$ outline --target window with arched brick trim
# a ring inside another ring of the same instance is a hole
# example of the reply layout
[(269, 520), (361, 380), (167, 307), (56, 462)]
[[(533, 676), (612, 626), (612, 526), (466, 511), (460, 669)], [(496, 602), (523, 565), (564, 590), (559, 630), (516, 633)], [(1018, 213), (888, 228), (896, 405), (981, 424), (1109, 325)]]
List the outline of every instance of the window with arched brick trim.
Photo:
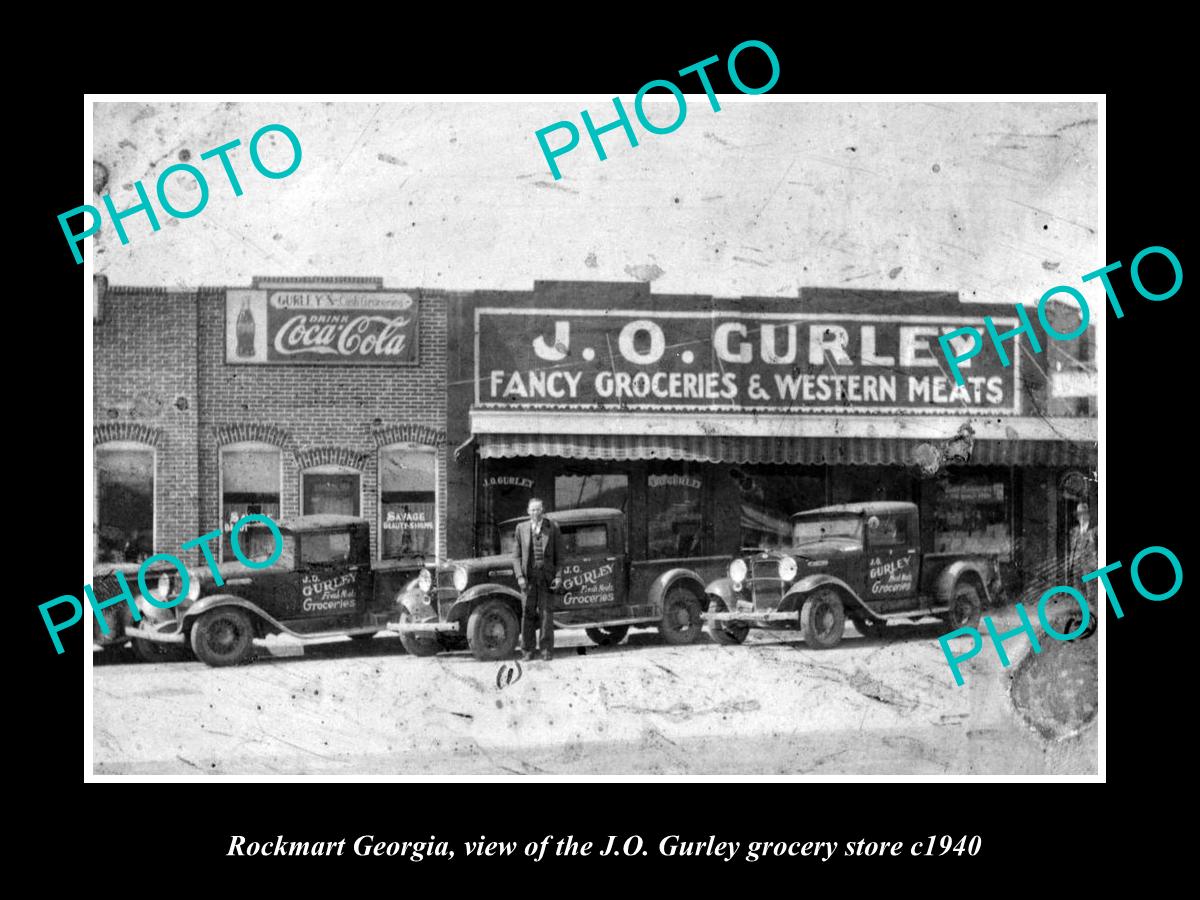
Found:
[(384, 559), (436, 558), (439, 541), (440, 499), (438, 489), (438, 448), (421, 443), (401, 442), (379, 447), (379, 556)]
[(349, 466), (331, 463), (306, 467), (301, 473), (301, 508), (304, 515), (328, 513), (356, 516), (361, 516), (361, 504), (362, 479), (360, 471)]
[(262, 514), (278, 520), (281, 514), (282, 476), (282, 452), (280, 447), (268, 443), (255, 441), (241, 441), (220, 447), (219, 455), (222, 537), (221, 546), (222, 560), (234, 560), (230, 540), (233, 524), (244, 515)]
[(141, 562), (155, 552), (155, 516), (156, 450), (154, 446), (138, 441), (113, 440), (94, 446), (94, 559), (96, 563), (115, 562)]

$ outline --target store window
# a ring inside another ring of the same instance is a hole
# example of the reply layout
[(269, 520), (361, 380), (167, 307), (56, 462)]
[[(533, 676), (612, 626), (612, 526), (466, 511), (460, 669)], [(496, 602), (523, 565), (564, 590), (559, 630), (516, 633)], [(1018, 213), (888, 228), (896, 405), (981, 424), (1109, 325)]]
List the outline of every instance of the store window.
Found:
[(603, 507), (627, 511), (629, 474), (622, 472), (583, 472), (567, 471), (554, 476), (554, 511), (593, 507)]
[(1002, 561), (1011, 561), (1013, 548), (1011, 526), (1011, 502), (1010, 479), (1007, 473), (953, 473), (943, 479), (939, 479), (928, 488), (933, 497), (932, 512), (933, 552), (967, 552), (996, 553)]
[(277, 521), (280, 517), (281, 476), (282, 466), (280, 449), (269, 444), (253, 443), (228, 445), (220, 450), (222, 545), (223, 560), (234, 560), (230, 541), (232, 525), (244, 515), (263, 514)]
[(154, 488), (155, 450), (144, 445), (132, 443), (111, 443), (95, 448), (95, 553), (97, 562), (140, 562), (154, 553)]
[(761, 466), (757, 467), (735, 467), (729, 473), (740, 489), (741, 547), (758, 547), (778, 549), (790, 548), (792, 539), (791, 516), (795, 513), (826, 506), (826, 477), (823, 470), (816, 468)]
[(353, 516), (360, 516), (361, 488), (361, 474), (356, 470), (338, 465), (327, 465), (310, 468), (303, 472), (301, 489), (303, 514), (335, 514)]
[(650, 468), (647, 477), (647, 537), (649, 558), (684, 558), (701, 556), (708, 552), (705, 523), (705, 482), (699, 465), (685, 463), (676, 465), (657, 465)]
[(830, 467), (830, 472), (832, 504), (880, 501), (914, 501), (914, 478), (908, 470), (900, 466), (864, 465)]
[(437, 557), (437, 458), (435, 449), (403, 445), (380, 449), (380, 554), (382, 558)]
[[(477, 505), (476, 538), (479, 554), (510, 553), (511, 548), (500, 532), (501, 523), (526, 515), (529, 500), (534, 496), (536, 474), (532, 464), (516, 460), (484, 460), (478, 482), (479, 490)], [(513, 530), (510, 526), (505, 533), (511, 535)]]

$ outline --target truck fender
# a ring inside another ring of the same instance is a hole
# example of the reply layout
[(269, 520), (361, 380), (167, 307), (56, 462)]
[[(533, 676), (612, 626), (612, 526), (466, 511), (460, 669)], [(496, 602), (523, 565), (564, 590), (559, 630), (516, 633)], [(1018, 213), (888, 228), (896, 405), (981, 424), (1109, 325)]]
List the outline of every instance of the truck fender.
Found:
[(199, 616), (212, 609), (225, 606), (234, 606), (245, 610), (262, 622), (281, 632), (286, 630), (283, 625), (268, 614), (260, 606), (235, 595), (219, 594), (202, 597), (185, 610), (182, 617), (181, 630), (185, 633)]
[(731, 579), (726, 576), (715, 580), (708, 584), (704, 590), (706, 597), (718, 597), (725, 605), (726, 609), (731, 611), (736, 609), (736, 601)]
[(519, 592), (511, 588), (493, 583), (486, 583), (471, 587), (460, 595), (458, 599), (452, 604), (445, 617), (446, 622), (465, 620), (476, 605), (483, 600), (491, 597), (495, 597), (509, 601), (520, 619), (524, 603), (524, 596)]
[(704, 583), (698, 573), (687, 568), (679, 567), (664, 572), (655, 579), (650, 588), (648, 600), (657, 612), (661, 613), (666, 595), (671, 588), (677, 585), (683, 585), (690, 589), (693, 594), (701, 604), (703, 609), (706, 591)]
[(395, 606), (401, 607), (409, 612), (414, 621), (423, 621), (436, 616), (427, 594), (419, 588), (417, 579), (413, 579), (401, 589), (396, 598)]
[(829, 574), (811, 574), (797, 581), (785, 594), (779, 606), (780, 611), (786, 612), (793, 610), (799, 612), (807, 595), (822, 587), (831, 586), (838, 590), (842, 597), (848, 612), (873, 620), (879, 618), (863, 602), (851, 587), (839, 578)]
[(940, 603), (951, 603), (954, 586), (966, 577), (969, 582), (977, 582), (977, 586), (982, 592), (981, 602), (985, 606), (989, 605), (991, 600), (987, 586), (990, 578), (985, 565), (976, 560), (957, 560), (949, 565), (937, 576), (934, 593)]

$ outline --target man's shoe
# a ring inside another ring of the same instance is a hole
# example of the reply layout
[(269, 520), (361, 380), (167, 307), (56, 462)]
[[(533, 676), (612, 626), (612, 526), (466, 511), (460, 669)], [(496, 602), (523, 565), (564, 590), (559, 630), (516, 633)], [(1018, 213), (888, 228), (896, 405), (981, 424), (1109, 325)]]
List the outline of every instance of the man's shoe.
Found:
[(551, 661), (553, 657), (552, 651), (548, 650), (543, 650), (541, 653), (541, 659), (544, 661)]
[(534, 655), (531, 651), (525, 650), (519, 650), (517, 654), (517, 659), (524, 661), (528, 661), (533, 659)]

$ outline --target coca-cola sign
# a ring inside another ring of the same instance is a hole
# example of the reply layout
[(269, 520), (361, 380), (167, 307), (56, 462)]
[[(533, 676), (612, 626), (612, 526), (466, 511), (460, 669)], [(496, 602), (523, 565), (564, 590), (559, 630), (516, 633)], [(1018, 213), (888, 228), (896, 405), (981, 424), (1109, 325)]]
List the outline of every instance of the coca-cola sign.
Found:
[(226, 297), (226, 362), (252, 364), (414, 365), (418, 363), (418, 306), (416, 298), (405, 292), (361, 290), (276, 289), (272, 290), (230, 290)]

